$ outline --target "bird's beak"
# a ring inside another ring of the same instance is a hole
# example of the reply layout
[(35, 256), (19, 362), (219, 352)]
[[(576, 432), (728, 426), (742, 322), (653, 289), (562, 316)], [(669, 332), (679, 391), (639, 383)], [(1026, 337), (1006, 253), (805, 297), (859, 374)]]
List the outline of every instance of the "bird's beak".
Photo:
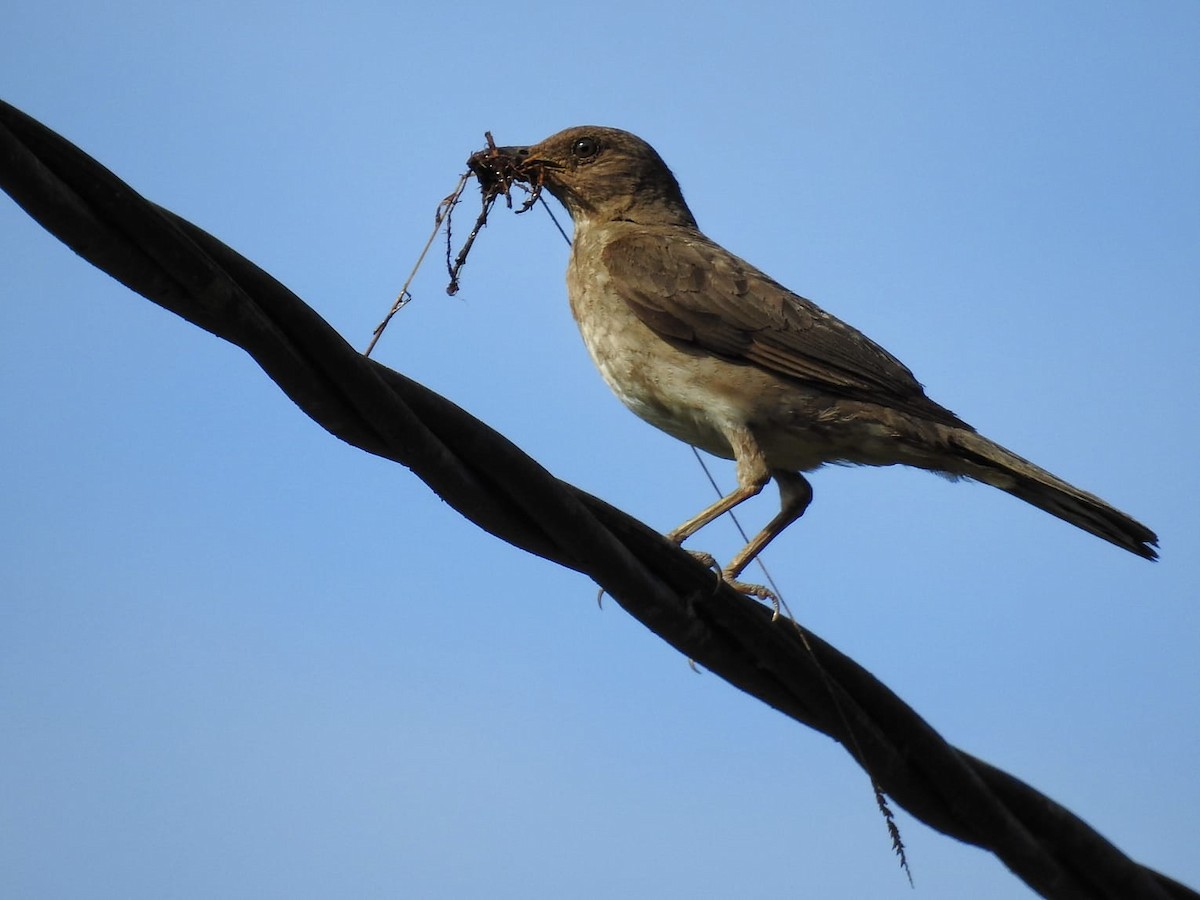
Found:
[(537, 177), (543, 177), (546, 170), (561, 168), (558, 164), (538, 157), (536, 151), (537, 145), (532, 146), (513, 146), (497, 147), (496, 152), (497, 156), (506, 160), (510, 163), (514, 170), (521, 174), (519, 180), (527, 180), (531, 174), (544, 173)]
[(530, 147), (526, 146), (505, 146), (496, 148), (497, 154), (508, 158), (519, 164), (524, 162), (530, 157)]
[(530, 148), (522, 146), (505, 146), (503, 147), (490, 147), (472, 154), (468, 161), (468, 166), (483, 185), (498, 183), (506, 185), (515, 180), (520, 181), (528, 180), (524, 169), (530, 157)]

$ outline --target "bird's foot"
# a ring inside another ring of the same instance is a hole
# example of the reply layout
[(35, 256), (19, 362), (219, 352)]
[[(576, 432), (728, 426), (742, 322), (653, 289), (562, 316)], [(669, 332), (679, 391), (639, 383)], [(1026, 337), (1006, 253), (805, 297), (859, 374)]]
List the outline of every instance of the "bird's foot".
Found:
[(743, 594), (771, 604), (773, 611), (772, 622), (780, 618), (782, 605), (780, 599), (776, 593), (767, 586), (739, 581), (731, 572), (721, 570), (715, 558), (709, 552), (688, 549), (688, 553), (705, 566), (717, 572), (716, 590), (724, 583)]
[(728, 582), (715, 558), (710, 554), (704, 551), (686, 550), (691, 556), (714, 573), (714, 577), (712, 594), (715, 596), (719, 591), (723, 584)]
[(725, 583), (740, 593), (771, 604), (773, 611), (772, 622), (777, 621), (781, 615), (781, 602), (779, 596), (772, 590), (766, 586), (740, 581), (723, 572), (722, 577)]

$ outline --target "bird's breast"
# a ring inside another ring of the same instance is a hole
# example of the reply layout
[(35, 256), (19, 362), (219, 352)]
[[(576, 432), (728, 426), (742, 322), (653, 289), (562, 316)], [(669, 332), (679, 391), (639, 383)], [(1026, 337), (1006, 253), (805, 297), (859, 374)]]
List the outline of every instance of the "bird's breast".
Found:
[(679, 439), (719, 456), (730, 458), (734, 455), (726, 435), (744, 419), (744, 404), (737, 403), (722, 386), (728, 381), (720, 370), (731, 365), (703, 354), (692, 353), (659, 337), (639, 319), (612, 284), (604, 268), (574, 256), (568, 271), (568, 290), (572, 311), (586, 348), (606, 383), (625, 406), (644, 420)]

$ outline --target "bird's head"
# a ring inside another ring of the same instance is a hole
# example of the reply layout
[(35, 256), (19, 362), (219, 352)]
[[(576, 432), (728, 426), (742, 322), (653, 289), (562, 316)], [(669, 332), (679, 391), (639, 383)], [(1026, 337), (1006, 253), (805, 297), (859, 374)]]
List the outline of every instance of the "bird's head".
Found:
[(517, 180), (543, 186), (566, 207), (576, 224), (598, 224), (614, 221), (628, 221), (640, 224), (673, 224), (695, 227), (695, 220), (685, 202), (676, 179), (659, 155), (649, 144), (629, 132), (600, 126), (576, 126), (557, 133), (534, 145), (525, 147), (500, 147), (489, 153), (483, 151), (472, 158), (473, 169), (477, 160), (489, 161), (493, 168), (499, 160), (510, 167)]

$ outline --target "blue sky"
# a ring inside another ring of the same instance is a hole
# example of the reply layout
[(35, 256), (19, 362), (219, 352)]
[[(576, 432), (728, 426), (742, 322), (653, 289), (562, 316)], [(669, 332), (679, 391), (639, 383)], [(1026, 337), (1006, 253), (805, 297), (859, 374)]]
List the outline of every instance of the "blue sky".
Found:
[[(1200, 8), (1193, 4), (748, 4), (431, 4), (191, 3), (62, 4), (52, 0), (7, 11), (1, 95), (92, 153), (144, 194), (213, 232), (287, 283), (361, 348), (397, 292), (431, 226), (433, 210), (490, 128), (499, 143), (529, 143), (574, 123), (621, 126), (650, 140), (674, 169), (703, 228), (716, 239), (872, 336), (908, 363), (934, 397), (998, 441), (1147, 522), (1162, 538), (1162, 562), (1145, 563), (996, 491), (901, 469), (817, 472), (811, 511), (769, 550), (767, 562), (800, 620), (877, 674), (954, 743), (1026, 780), (1086, 819), (1135, 858), (1196, 887), (1195, 811), (1200, 805), (1200, 558), (1196, 338), (1200, 330)], [(1019, 897), (1030, 893), (995, 860), (899, 814), (918, 893), (897, 869), (866, 780), (841, 749), (688, 664), (611, 603), (598, 610), (590, 581), (502, 544), (466, 523), (409, 473), (334, 441), (299, 412), (245, 355), (137, 297), (72, 255), (5, 199), (0, 219), (0, 896), (49, 898), (616, 896)], [(546, 216), (497, 213), (475, 247), (454, 300), (434, 255), (374, 354), (497, 427), (554, 472), (666, 531), (711, 500), (690, 450), (627, 414), (592, 370), (565, 305), (565, 246)], [(724, 557), (737, 548), (732, 528), (718, 522), (696, 543)], [(770, 497), (743, 514), (751, 528), (771, 514)]]

